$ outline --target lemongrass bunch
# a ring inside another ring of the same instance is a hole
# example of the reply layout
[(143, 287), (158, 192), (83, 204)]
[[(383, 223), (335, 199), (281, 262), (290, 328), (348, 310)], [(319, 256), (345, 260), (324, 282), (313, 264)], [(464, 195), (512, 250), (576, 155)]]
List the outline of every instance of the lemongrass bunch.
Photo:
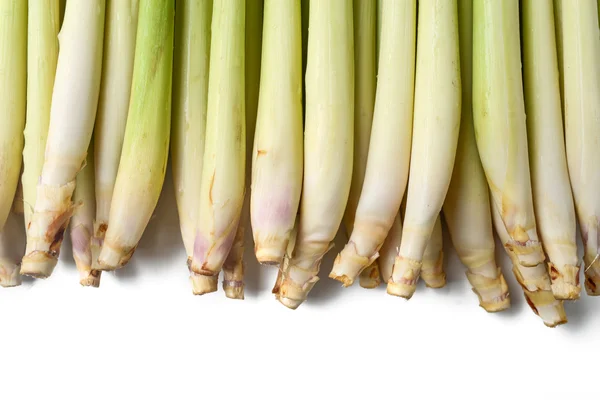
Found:
[(433, 230), (426, 247), (423, 256), (423, 262), (421, 274), (421, 277), (426, 286), (430, 288), (441, 288), (445, 286), (446, 282), (446, 277), (444, 269), (443, 235), (442, 230), (441, 219), (438, 215)]
[(108, 225), (110, 209), (124, 138), (131, 91), (138, 13), (138, 0), (116, 0), (107, 2), (101, 87), (94, 131), (95, 167), (95, 217), (92, 243), (93, 261), (95, 265), (102, 245)]
[(163, 184), (166, 170), (170, 133), (172, 73), (174, 29), (174, 0), (140, 0), (138, 22), (130, 102), (122, 151), (111, 203), (108, 229), (100, 252), (96, 269), (105, 270), (113, 270), (123, 267), (130, 259), (150, 219), (158, 201)]
[(304, 143), (304, 177), (297, 236), (290, 260), (282, 265), (281, 283), (277, 297), (286, 307), (295, 309), (303, 302), (318, 279), (319, 266), (323, 257), (331, 247), (343, 217), (351, 185), (353, 160), (354, 104), (353, 8), (351, 0), (311, 0), (309, 14), (309, 30), (306, 81), (306, 113)]
[(500, 214), (510, 239), (505, 245), (513, 252), (518, 260), (514, 272), (532, 309), (541, 316), (545, 324), (552, 326), (566, 322), (562, 302), (555, 299), (551, 290), (550, 279), (544, 267), (545, 257), (538, 236), (534, 213), (528, 156), (527, 135), (521, 69), (519, 29), (519, 0), (482, 0), (473, 3), (473, 112), (477, 146), (491, 192), (492, 201)]
[[(0, 233), (4, 230), (6, 222), (12, 209), (22, 164), (23, 136), (26, 112), (27, 32), (27, 2), (20, 0), (1, 0), (0, 5)], [(19, 268), (13, 257), (9, 257), (9, 249), (0, 248), (0, 286), (15, 286), (20, 284)], [(2, 237), (8, 233), (2, 232)]]
[(400, 208), (406, 187), (409, 171), (413, 113), (415, 39), (416, 41), (416, 0), (383, 0), (382, 35), (376, 98), (365, 177), (353, 224), (353, 229), (348, 243), (336, 258), (330, 277), (339, 280), (346, 286), (351, 285), (357, 276), (375, 260)]
[[(301, 15), (300, 0), (265, 0), (262, 55), (259, 98), (252, 166), (251, 217), (256, 257), (261, 264), (279, 265), (283, 258), (295, 220), (299, 204), (302, 187), (303, 162), (302, 81), (302, 69)], [(255, 40), (252, 36), (246, 41)]]
[(245, 105), (245, 1), (241, 0), (215, 0), (213, 4), (206, 133), (201, 189), (198, 200), (199, 210), (191, 269), (192, 273), (216, 278), (221, 270), (234, 241), (241, 215), (245, 191), (246, 136)]
[[(200, 195), (206, 124), (211, 30), (212, 0), (186, 0), (178, 2), (175, 20), (172, 133), (171, 138), (171, 165), (181, 232), (189, 267), (192, 260), (198, 212), (198, 199)], [(210, 292), (218, 290), (216, 279), (192, 274), (190, 278), (193, 292)]]
[(495, 259), (495, 243), (490, 208), (489, 189), (479, 156), (473, 128), (472, 97), (472, 37), (473, 19), (472, 0), (459, 0), (458, 4), (462, 94), (462, 111), (460, 132), (456, 158), (452, 178), (444, 204), (443, 211), (448, 231), (459, 258), (467, 269), (466, 275), (479, 299), (480, 306), (488, 312), (497, 312), (510, 307), (510, 302), (507, 283)]
[(461, 83), (459, 59), (457, 4), (456, 0), (419, 0), (417, 56), (413, 132), (407, 201), (401, 245), (387, 289), (389, 294), (409, 298), (413, 295), (422, 268), (423, 256), (445, 198), (451, 178), (459, 133), (461, 106)]
[(537, 224), (544, 249), (548, 257), (548, 267), (554, 296), (558, 299), (578, 299), (580, 294), (579, 271), (576, 237), (576, 218), (567, 166), (559, 85), (558, 68), (552, 0), (522, 0), (521, 7), (523, 50), (523, 75), (529, 156), (534, 206)]
[(37, 189), (33, 215), (28, 226), (26, 254), (22, 262), (21, 274), (42, 278), (50, 276), (56, 264), (65, 229), (73, 212), (72, 196), (77, 174), (84, 164), (92, 133), (98, 100), (102, 59), (105, 6), (105, 0), (91, 0), (89, 1), (70, 1), (67, 5), (63, 24), (59, 35), (60, 51), (58, 58), (52, 96), (48, 133), (43, 166)]
[(92, 239), (94, 228), (94, 219), (96, 208), (94, 173), (94, 157), (93, 149), (89, 149), (87, 157), (86, 164), (77, 176), (73, 200), (76, 207), (70, 222), (70, 231), (72, 246), (72, 251), (76, 266), (79, 273), (80, 283), (83, 286), (99, 287), (101, 275), (101, 271), (92, 270)]
[[(600, 36), (598, 24), (598, 6), (595, 0), (578, 0), (562, 4), (562, 14), (557, 18), (562, 24), (564, 99), (566, 151), (569, 174), (584, 247), (585, 287), (588, 295), (600, 295), (600, 232), (599, 228), (600, 208), (600, 169), (595, 167), (600, 149), (600, 126), (598, 121), (600, 113)], [(564, 201), (562, 196), (555, 201)], [(555, 189), (551, 198), (554, 201)]]

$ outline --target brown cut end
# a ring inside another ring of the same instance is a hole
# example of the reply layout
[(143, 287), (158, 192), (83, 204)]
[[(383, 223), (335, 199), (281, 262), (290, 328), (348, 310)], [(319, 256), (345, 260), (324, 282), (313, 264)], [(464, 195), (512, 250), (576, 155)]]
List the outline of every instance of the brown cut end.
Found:
[(375, 262), (369, 266), (362, 271), (359, 276), (359, 283), (361, 287), (368, 289), (373, 289), (378, 287), (381, 283), (381, 277), (378, 264)]
[(408, 284), (400, 282), (396, 282), (390, 279), (387, 285), (387, 293), (394, 296), (401, 297), (408, 300), (412, 297), (416, 289), (415, 284), (409, 283)]
[(340, 282), (341, 282), (344, 287), (348, 287), (352, 285), (353, 284), (353, 280), (347, 276), (345, 275), (334, 275), (336, 274), (332, 271), (329, 275), (329, 278), (331, 278)]

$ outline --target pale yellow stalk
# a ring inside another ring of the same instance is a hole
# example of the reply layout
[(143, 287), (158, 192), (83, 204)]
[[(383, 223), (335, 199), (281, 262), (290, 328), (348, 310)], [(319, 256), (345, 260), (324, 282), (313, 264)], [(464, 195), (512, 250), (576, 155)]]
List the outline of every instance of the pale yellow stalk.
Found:
[(50, 114), (50, 119), (43, 167), (37, 190), (34, 212), (28, 225), (26, 254), (22, 262), (21, 273), (39, 278), (49, 277), (56, 265), (65, 229), (73, 212), (73, 204), (71, 200), (77, 174), (84, 164), (92, 133), (98, 100), (102, 59), (105, 6), (105, 0), (90, 0), (88, 1), (69, 1), (66, 6), (64, 22), (59, 35), (60, 51), (58, 57)]
[(4, 225), (4, 229), (0, 233), (0, 286), (5, 287), (12, 287), (21, 285), (21, 277), (19, 267), (19, 263), (23, 255), (25, 248), (25, 227), (23, 221), (23, 215), (14, 212), (10, 212)]
[[(8, 216), (12, 209), (22, 164), (23, 136), (26, 112), (27, 32), (27, 2), (22, 0), (0, 0), (0, 232), (3, 232)], [(8, 253), (10, 249), (0, 248), (0, 284), (4, 286), (14, 286), (20, 283), (18, 276), (18, 265)]]
[(406, 210), (403, 222), (402, 242), (387, 289), (389, 294), (409, 298), (413, 295), (421, 270), (425, 250), (442, 207), (450, 183), (455, 157), (459, 132), (461, 108), (461, 83), (459, 58), (457, 0), (420, 0), (418, 12), (418, 31), (413, 134)]
[[(283, 259), (298, 209), (302, 187), (303, 162), (302, 83), (301, 5), (299, 0), (265, 0), (265, 7), (260, 88), (252, 166), (251, 217), (255, 248), (255, 253), (260, 264), (279, 265)], [(254, 36), (246, 40), (257, 40)]]
[(460, 132), (456, 158), (451, 182), (443, 207), (443, 211), (448, 231), (459, 258), (467, 268), (466, 275), (479, 299), (480, 306), (490, 313), (510, 308), (510, 302), (507, 284), (501, 271), (495, 260), (495, 244), (490, 207), (489, 190), (477, 148), (473, 126), (472, 99), (472, 0), (459, 0), (458, 4), (462, 92), (462, 111)]
[(174, 0), (140, 0), (138, 23), (130, 102), (122, 151), (110, 209), (108, 228), (95, 269), (112, 270), (123, 267), (131, 258), (154, 211), (160, 195), (166, 171), (170, 134), (172, 74), (174, 26)]
[(578, 299), (580, 294), (579, 275), (579, 264), (576, 239), (576, 218), (566, 158), (556, 48), (553, 8), (552, 0), (522, 0), (521, 7), (523, 50), (523, 70), (525, 97), (525, 104), (533, 199), (537, 225), (548, 259), (547, 263), (554, 295), (558, 299)]
[[(191, 266), (198, 212), (198, 199), (200, 195), (206, 124), (212, 11), (212, 0), (184, 0), (178, 2), (175, 22), (172, 127), (170, 152), (174, 186), (181, 233), (187, 257), (187, 266)], [(213, 292), (217, 290), (217, 280), (213, 277), (205, 277), (201, 275), (190, 274), (193, 293)]]
[(138, 0), (112, 0), (107, 2), (102, 73), (100, 92), (94, 132), (95, 166), (95, 216), (92, 245), (93, 261), (96, 265), (100, 249), (103, 243), (108, 224), (110, 209), (125, 133), (131, 90), (138, 15)]
[(27, 115), (24, 133), (25, 137), (25, 143), (23, 151), (23, 170), (22, 179), (25, 226), (29, 225), (34, 208), (36, 197), (36, 190), (44, 162), (44, 156), (50, 120), (50, 110), (59, 49), (58, 37), (59, 27), (59, 0), (29, 0), (28, 5), (27, 77)]
[(245, 238), (246, 227), (250, 225), (250, 194), (252, 159), (253, 146), (256, 126), (259, 97), (259, 87), (261, 71), (261, 58), (263, 23), (263, 0), (247, 0), (245, 54), (245, 90), (246, 112), (246, 190), (241, 217), (233, 244), (223, 267), (223, 287), (226, 297), (233, 299), (244, 299), (244, 276), (246, 265), (244, 258)]
[(245, 1), (241, 0), (215, 0), (213, 4), (212, 30), (211, 41), (205, 151), (202, 172), (202, 181), (199, 199), (199, 211), (191, 270), (194, 275), (218, 276), (233, 244), (240, 219), (243, 205), (245, 189), (246, 139), (245, 100)]
[(584, 248), (585, 287), (588, 295), (600, 295), (600, 231), (599, 227), (600, 211), (600, 169), (596, 166), (600, 149), (600, 35), (598, 24), (598, 6), (595, 0), (574, 0), (563, 4), (561, 17), (562, 25), (564, 88), (565, 132), (568, 167)]
[(284, 263), (278, 297), (279, 301), (287, 307), (295, 309), (303, 302), (318, 279), (318, 271), (323, 257), (331, 247), (343, 217), (352, 180), (354, 116), (354, 58), (352, 0), (312, 0), (310, 5), (307, 72), (306, 77), (306, 115), (304, 145), (304, 177), (298, 231), (295, 246), (289, 263)]
[(398, 212), (405, 192), (409, 171), (412, 130), (415, 69), (414, 65), (416, 30), (416, 0), (384, 0), (381, 52), (378, 75), (378, 81), (373, 120), (365, 178), (354, 220), (352, 233), (347, 244), (335, 260), (333, 268), (329, 276), (342, 282), (345, 287), (351, 285), (359, 274), (379, 256), (378, 251), (383, 244)]
[[(473, 3), (473, 112), (477, 146), (490, 189), (493, 204), (497, 207), (511, 241), (505, 243), (518, 259), (518, 264), (513, 270), (534, 312), (539, 313), (546, 325), (553, 326), (564, 322), (561, 316), (564, 312), (562, 302), (555, 300), (551, 288), (550, 279), (544, 266), (545, 255), (538, 237), (534, 212), (528, 156), (527, 136), (520, 56), (519, 0), (481, 0)], [(549, 308), (555, 311), (541, 312)]]
[[(354, 155), (352, 183), (344, 220), (348, 237), (351, 235), (354, 223), (354, 219), (365, 176), (375, 101), (377, 66), (376, 60), (377, 12), (377, 0), (354, 0), (353, 5), (355, 49), (354, 56), (355, 74)], [(376, 259), (361, 272), (359, 282), (362, 287), (373, 288), (378, 287), (381, 281), (378, 263)]]
[(446, 282), (446, 277), (444, 269), (443, 235), (442, 230), (441, 219), (439, 216), (435, 223), (433, 230), (426, 247), (423, 256), (423, 262), (421, 276), (426, 286), (430, 288), (441, 288), (445, 286)]
[(80, 284), (84, 286), (99, 287), (101, 275), (101, 271), (92, 270), (92, 239), (94, 228), (94, 218), (96, 211), (96, 207), (94, 175), (94, 162), (93, 149), (89, 149), (87, 157), (86, 164), (77, 176), (73, 200), (76, 207), (70, 222), (70, 231), (73, 255), (80, 278)]

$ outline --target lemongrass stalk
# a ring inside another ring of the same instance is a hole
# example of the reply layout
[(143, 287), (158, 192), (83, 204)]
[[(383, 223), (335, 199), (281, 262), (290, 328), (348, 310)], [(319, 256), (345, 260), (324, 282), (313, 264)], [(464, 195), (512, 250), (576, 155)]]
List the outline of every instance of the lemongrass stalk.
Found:
[(130, 102), (122, 151), (111, 203), (108, 227), (98, 260), (98, 265), (94, 267), (101, 270), (113, 270), (123, 267), (130, 259), (153, 213), (159, 198), (165, 177), (169, 145), (170, 132), (173, 47), (174, 27), (174, 0), (141, 0), (139, 4), (139, 13)]
[(477, 148), (473, 126), (472, 101), (472, 0), (459, 0), (458, 4), (462, 93), (462, 108), (461, 125), (457, 153), (452, 178), (444, 204), (443, 211), (448, 231), (459, 258), (467, 268), (466, 275), (479, 299), (480, 306), (490, 313), (510, 308), (510, 302), (507, 284), (501, 271), (495, 260), (495, 244), (490, 207), (489, 190)]
[(279, 301), (287, 307), (295, 309), (303, 302), (318, 279), (318, 272), (322, 258), (331, 247), (343, 217), (351, 185), (353, 157), (354, 103), (353, 9), (351, 0), (312, 0), (310, 5), (307, 72), (306, 77), (306, 116), (304, 146), (304, 178), (297, 238), (291, 259), (283, 267)]
[(421, 276), (426, 286), (430, 288), (441, 288), (445, 286), (446, 282), (446, 277), (444, 269), (443, 236), (440, 216), (438, 217), (435, 223), (433, 230), (426, 247), (423, 256), (423, 262)]
[(381, 30), (383, 18), (382, 16), (383, 6), (383, 0), (377, 0), (377, 3), (376, 8), (377, 6), (376, 19), (377, 28), (376, 35), (376, 61), (378, 65), (378, 63), (380, 55), (381, 35)]
[(250, 226), (250, 193), (253, 145), (255, 136), (259, 98), (259, 92), (261, 69), (261, 58), (263, 23), (263, 0), (247, 0), (248, 7), (246, 15), (245, 66), (246, 137), (246, 190), (241, 218), (232, 247), (224, 263), (223, 270), (223, 287), (226, 297), (233, 299), (244, 299), (244, 275), (245, 271), (244, 248), (246, 226)]
[(378, 251), (385, 239), (399, 210), (406, 187), (409, 171), (413, 113), (415, 40), (416, 36), (416, 0), (383, 0), (382, 53), (379, 65), (378, 81), (372, 129), (365, 177), (354, 221), (354, 227), (348, 243), (336, 258), (330, 277), (341, 281), (345, 287), (351, 285), (359, 274), (379, 256)]
[(93, 261), (96, 265), (100, 249), (103, 243), (108, 224), (110, 209), (124, 138), (131, 91), (138, 13), (138, 0), (115, 0), (107, 2), (104, 41), (104, 52), (99, 100), (94, 133), (95, 167), (95, 196), (96, 206), (92, 245)]
[[(518, 259), (518, 266), (513, 270), (524, 291), (528, 302), (536, 312), (545, 307), (562, 308), (562, 303), (556, 301), (551, 290), (550, 280), (544, 265), (545, 256), (538, 238), (533, 204), (528, 157), (527, 135), (521, 70), (519, 28), (519, 0), (482, 0), (473, 3), (473, 105), (474, 125), (478, 150), (491, 192), (492, 202), (498, 209), (511, 240), (506, 244)], [(555, 325), (562, 320), (544, 320), (547, 325)]]
[(82, 170), (78, 173), (73, 198), (75, 205), (75, 210), (70, 222), (70, 230), (72, 245), (72, 251), (76, 266), (79, 273), (80, 283), (83, 286), (99, 287), (101, 275), (101, 271), (92, 270), (92, 251), (91, 244), (94, 227), (94, 219), (96, 207), (94, 180), (94, 156), (93, 149), (89, 149), (87, 157), (86, 164)]
[(424, 252), (442, 207), (450, 183), (457, 145), (460, 124), (461, 102), (461, 82), (459, 61), (457, 0), (419, 0), (417, 56), (413, 134), (406, 211), (404, 218), (402, 242), (387, 289), (389, 294), (409, 298), (413, 295), (422, 265)]
[(402, 235), (402, 217), (399, 211), (379, 252), (379, 258), (377, 259), (379, 264), (382, 281), (387, 284), (391, 276), (396, 257), (401, 243)]
[(567, 166), (561, 106), (552, 0), (522, 0), (521, 7), (523, 50), (523, 74), (529, 155), (534, 206), (537, 224), (544, 249), (548, 257), (547, 263), (554, 295), (557, 299), (578, 299), (580, 294), (579, 271), (576, 237), (576, 218)]
[(598, 22), (597, 2), (593, 0), (578, 0), (562, 6), (562, 18), (564, 78), (565, 132), (568, 168), (584, 247), (585, 287), (588, 295), (600, 295), (600, 233), (599, 229), (600, 207), (600, 169), (595, 167), (600, 149), (600, 127), (598, 120), (600, 113), (600, 36)]
[(302, 78), (301, 9), (299, 0), (265, 0), (265, 7), (262, 62), (259, 99), (252, 167), (251, 217), (256, 257), (260, 263), (271, 265), (279, 265), (282, 261), (290, 234), (293, 228), (299, 204), (302, 185), (303, 161), (302, 90)]
[(245, 79), (244, 74), (245, 58), (245, 0), (215, 0), (213, 5), (212, 30), (210, 57), (206, 136), (198, 219), (191, 268), (192, 273), (209, 276), (218, 276), (225, 260), (232, 246), (240, 219), (244, 199), (246, 150), (245, 103)]
[(44, 162), (44, 156), (50, 120), (50, 110), (59, 49), (58, 37), (59, 27), (59, 0), (29, 0), (28, 5), (27, 77), (27, 115), (24, 133), (25, 141), (23, 152), (23, 168), (22, 181), (25, 227), (29, 225), (34, 208), (36, 197), (36, 190)]
[(23, 221), (23, 216), (14, 212), (10, 212), (4, 225), (4, 229), (0, 233), (0, 286), (5, 287), (14, 287), (21, 285), (21, 278), (19, 264), (25, 249), (25, 227)]
[[(178, 2), (175, 18), (172, 131), (170, 152), (174, 186), (181, 233), (187, 257), (187, 266), (191, 265), (197, 220), (205, 139), (208, 86), (212, 7), (212, 0), (186, 0)], [(213, 292), (217, 290), (217, 280), (212, 277), (199, 276), (191, 274), (190, 278), (193, 292)]]
[[(354, 0), (353, 5), (355, 49), (354, 56), (355, 78), (354, 149), (354, 157), (352, 183), (344, 220), (348, 237), (352, 232), (355, 215), (361, 193), (365, 175), (374, 109), (376, 89), (376, 60), (377, 0)], [(359, 282), (362, 287), (373, 288), (378, 287), (381, 281), (378, 263), (375, 260), (361, 272)]]
[(105, 0), (92, 0), (88, 1), (71, 1), (67, 3), (64, 22), (59, 35), (60, 50), (57, 63), (55, 82), (53, 89), (49, 127), (44, 162), (41, 175), (37, 188), (34, 212), (28, 225), (26, 254), (22, 262), (21, 274), (42, 278), (50, 276), (56, 264), (65, 230), (73, 211), (71, 199), (75, 185), (76, 175), (83, 166), (92, 133), (98, 100), (102, 59), (105, 6)]
[(539, 302), (539, 296), (534, 292), (530, 292), (522, 283), (526, 281), (537, 281), (541, 282), (548, 279), (546, 275), (545, 267), (542, 262), (534, 268), (522, 268), (518, 255), (512, 251), (513, 247), (511, 243), (513, 240), (506, 229), (501, 213), (496, 205), (493, 202), (491, 206), (492, 214), (493, 224), (500, 240), (503, 244), (507, 254), (511, 261), (515, 275), (519, 283), (525, 292), (527, 303), (548, 327), (554, 327), (567, 322), (567, 317), (563, 305), (563, 301), (548, 297), (546, 302)]
[[(27, 35), (27, 2), (20, 0), (0, 0), (0, 231), (4, 237), (9, 233), (4, 231), (6, 222), (12, 209), (21, 170), (23, 145), (23, 131), (25, 123), (26, 109)], [(4, 286), (14, 286), (20, 283), (18, 276), (18, 266), (8, 254), (11, 249), (5, 248), (0, 248), (0, 283)]]

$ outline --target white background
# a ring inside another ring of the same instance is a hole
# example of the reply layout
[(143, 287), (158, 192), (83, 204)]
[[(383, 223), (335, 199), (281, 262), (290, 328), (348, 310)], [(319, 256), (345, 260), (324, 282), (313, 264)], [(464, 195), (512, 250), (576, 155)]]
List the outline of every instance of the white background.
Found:
[[(198, 298), (191, 294), (180, 235), (170, 175), (155, 214), (130, 264), (120, 272), (103, 274), (100, 289), (80, 288), (68, 238), (64, 244), (60, 262), (51, 278), (44, 281), (27, 281), (19, 288), (0, 290), (0, 399), (81, 398), (85, 399), (140, 398), (182, 399), (187, 398), (225, 399), (418, 398), (515, 398), (549, 399), (585, 395), (598, 399), (598, 357), (600, 345), (600, 299), (583, 295), (579, 302), (567, 305), (569, 324), (550, 330), (529, 310), (509, 270), (509, 260), (498, 250), (511, 290), (513, 309), (500, 314), (488, 314), (479, 307), (464, 275), (464, 269), (446, 240), (447, 287), (435, 290), (421, 286), (409, 302), (386, 295), (384, 286), (370, 291), (357, 286), (345, 290), (327, 276), (340, 241), (324, 261), (320, 281), (313, 290), (309, 300), (295, 312), (282, 307), (270, 292), (277, 270), (248, 262), (245, 301), (228, 300), (222, 291)], [(253, 260), (251, 244), (246, 249), (247, 260)]]

